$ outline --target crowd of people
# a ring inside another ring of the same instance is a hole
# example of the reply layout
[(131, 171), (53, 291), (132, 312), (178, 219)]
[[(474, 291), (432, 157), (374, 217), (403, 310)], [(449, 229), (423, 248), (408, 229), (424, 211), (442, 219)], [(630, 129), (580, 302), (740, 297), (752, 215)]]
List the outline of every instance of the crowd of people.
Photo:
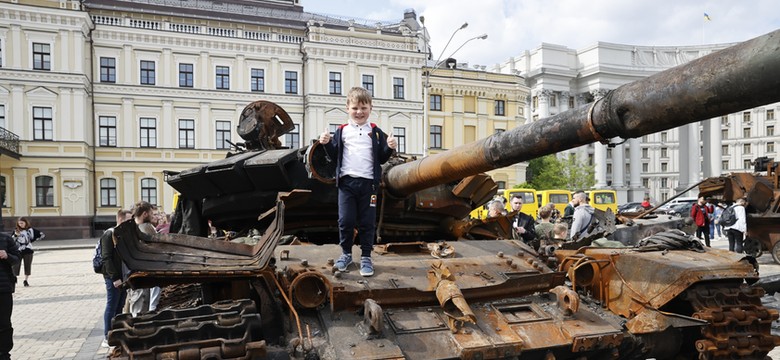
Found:
[[(698, 238), (703, 239), (707, 247), (711, 246), (710, 239), (727, 239), (729, 244), (729, 251), (740, 253), (744, 252), (744, 246), (745, 236), (747, 232), (747, 214), (746, 212), (747, 200), (741, 197), (731, 205), (721, 202), (716, 204), (714, 200), (703, 197), (699, 197), (696, 204), (691, 207), (690, 217), (692, 218), (697, 228), (695, 235)], [(725, 211), (733, 207), (734, 221), (730, 223), (725, 223), (722, 217)]]

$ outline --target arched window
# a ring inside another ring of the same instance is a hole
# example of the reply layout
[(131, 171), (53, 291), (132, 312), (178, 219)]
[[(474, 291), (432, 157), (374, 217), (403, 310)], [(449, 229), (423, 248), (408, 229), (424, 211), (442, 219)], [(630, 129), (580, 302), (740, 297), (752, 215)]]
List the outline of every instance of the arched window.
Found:
[(142, 178), (141, 181), (141, 200), (149, 203), (153, 205), (157, 205), (157, 180), (153, 178)]
[(7, 187), (6, 179), (4, 176), (0, 176), (0, 208), (7, 207), (8, 207), (8, 202)]
[(116, 180), (112, 178), (105, 178), (100, 180), (100, 206), (117, 206), (117, 191)]
[(36, 203), (36, 206), (41, 207), (50, 207), (54, 206), (54, 197), (53, 178), (49, 176), (37, 176), (35, 179)]

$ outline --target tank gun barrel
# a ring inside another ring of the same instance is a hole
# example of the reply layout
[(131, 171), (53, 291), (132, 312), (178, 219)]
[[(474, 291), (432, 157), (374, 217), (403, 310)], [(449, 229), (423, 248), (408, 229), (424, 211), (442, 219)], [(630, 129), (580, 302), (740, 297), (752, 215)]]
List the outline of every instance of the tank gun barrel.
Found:
[(385, 183), (390, 195), (403, 197), (426, 188), (535, 158), (599, 141), (605, 143), (612, 138), (634, 138), (758, 106), (780, 101), (780, 29), (772, 32), (617, 88), (603, 97), (585, 106), (532, 122), (501, 133), (411, 162), (393, 167), (386, 174)]

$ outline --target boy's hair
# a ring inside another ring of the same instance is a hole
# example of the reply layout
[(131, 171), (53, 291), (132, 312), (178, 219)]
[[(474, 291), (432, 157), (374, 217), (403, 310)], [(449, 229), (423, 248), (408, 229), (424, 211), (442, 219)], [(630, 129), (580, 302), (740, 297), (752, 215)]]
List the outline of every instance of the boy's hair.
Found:
[(552, 208), (547, 206), (542, 206), (544, 207), (539, 208), (538, 213), (540, 218), (545, 219), (549, 218), (552, 214)]
[(568, 231), (568, 227), (566, 224), (562, 223), (555, 223), (553, 229), (553, 234), (556, 235), (562, 235), (565, 237)]
[(154, 210), (154, 206), (149, 203), (145, 201), (141, 201), (137, 203), (136, 203), (134, 207), (133, 213), (133, 217), (139, 217), (145, 212)]
[(372, 106), (372, 98), (371, 94), (367, 89), (360, 87), (352, 87), (349, 91), (347, 97), (347, 106), (351, 102), (357, 104), (367, 104)]

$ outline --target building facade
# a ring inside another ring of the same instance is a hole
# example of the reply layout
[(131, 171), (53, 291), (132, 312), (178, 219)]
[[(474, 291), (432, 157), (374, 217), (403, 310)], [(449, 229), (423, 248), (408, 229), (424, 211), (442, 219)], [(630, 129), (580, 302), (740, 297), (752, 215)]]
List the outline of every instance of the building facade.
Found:
[[(303, 147), (326, 129), (333, 129), (346, 121), (346, 94), (351, 86), (366, 86), (374, 95), (374, 108), (370, 120), (397, 137), (401, 154), (422, 157), (426, 140), (422, 71), (426, 55), (420, 44), (421, 28), (413, 11), (405, 13), (400, 21), (389, 23), (358, 21), (306, 13), (298, 0), (183, 1), (174, 3), (163, 0), (0, 0), (0, 133), (0, 192), (3, 196), (1, 224), (9, 231), (18, 217), (27, 216), (51, 238), (89, 237), (112, 223), (115, 212), (144, 199), (170, 212), (175, 191), (165, 183), (164, 170), (179, 171), (224, 158), (234, 142), (242, 141), (235, 132), (242, 109), (253, 100), (267, 100), (281, 105), (292, 118), (296, 128), (281, 139), (286, 147)], [(518, 120), (518, 84), (514, 75), (477, 75), (475, 71), (452, 71), (451, 85), (436, 87), (446, 99), (442, 114), (431, 119), (441, 130), (440, 149), (513, 126)], [(499, 182), (513, 183), (521, 171), (505, 169), (496, 172)], [(496, 96), (505, 101), (505, 115), (494, 115), (492, 101)], [(457, 95), (470, 97), (472, 105), (464, 105)]]
[[(643, 196), (648, 195), (659, 203), (699, 182), (702, 178), (740, 171), (752, 171), (751, 161), (760, 156), (777, 157), (776, 147), (780, 137), (775, 133), (776, 113), (780, 108), (780, 103), (776, 103), (633, 139), (611, 148), (598, 144), (588, 145), (574, 150), (583, 160), (590, 161), (596, 168), (596, 188), (612, 188), (618, 191), (619, 202), (642, 201)], [(586, 104), (604, 96), (610, 90), (730, 46), (734, 44), (671, 47), (626, 45), (600, 42), (584, 49), (574, 50), (560, 45), (544, 44), (497, 66), (497, 71), (518, 74), (524, 77), (531, 92), (528, 111), (532, 120), (543, 118)], [(688, 195), (696, 195), (695, 188)], [(614, 139), (615, 144), (623, 139)]]

